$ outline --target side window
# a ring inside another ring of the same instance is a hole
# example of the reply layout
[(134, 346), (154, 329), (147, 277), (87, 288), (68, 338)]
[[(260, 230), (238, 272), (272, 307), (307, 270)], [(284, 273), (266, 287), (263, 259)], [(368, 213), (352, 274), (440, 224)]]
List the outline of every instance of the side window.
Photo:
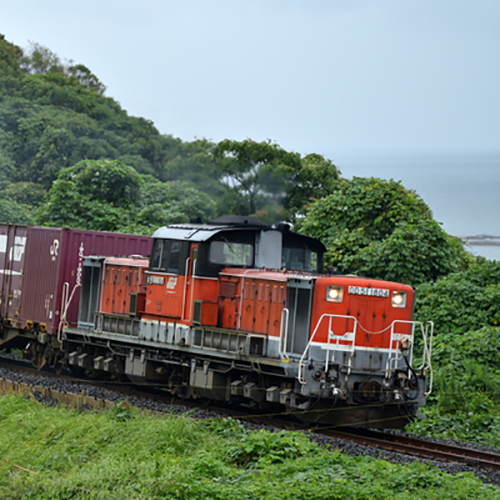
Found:
[(167, 272), (177, 273), (179, 270), (179, 266), (181, 259), (182, 249), (183, 243), (178, 241), (171, 241), (170, 251), (167, 268)]
[(230, 243), (227, 241), (213, 241), (210, 245), (210, 251), (209, 258), (211, 263), (218, 264), (224, 264), (242, 266), (252, 266), (253, 262), (253, 245), (245, 243)]
[(283, 248), (283, 267), (290, 270), (305, 270), (305, 253), (303, 249), (295, 248)]
[(163, 246), (164, 240), (158, 239), (154, 241), (154, 242), (151, 260), (150, 261), (150, 269), (160, 269), (161, 262), (163, 250)]
[(318, 254), (315, 252), (307, 250), (306, 255), (306, 269), (312, 271), (319, 271), (318, 266)]
[(283, 253), (282, 257), (283, 267), (290, 270), (318, 271), (318, 254), (306, 248), (292, 248), (288, 247), (283, 249)]

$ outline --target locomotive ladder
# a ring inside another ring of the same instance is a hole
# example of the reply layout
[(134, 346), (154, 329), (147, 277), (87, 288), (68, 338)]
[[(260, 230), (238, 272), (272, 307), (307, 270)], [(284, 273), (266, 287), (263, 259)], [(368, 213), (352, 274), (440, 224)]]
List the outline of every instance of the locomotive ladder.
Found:
[[(309, 341), (299, 361), (298, 380), (304, 386), (306, 383), (304, 376), (305, 363), (306, 357), (318, 331), (320, 326), (324, 320), (328, 320), (328, 335), (327, 344), (321, 345), (321, 349), (326, 351), (325, 364), (325, 371), (327, 371), (330, 363), (334, 363), (335, 359), (335, 353), (338, 351), (350, 352), (348, 361), (346, 379), (350, 375), (352, 360), (355, 350), (355, 341), (358, 323), (357, 319), (352, 316), (341, 315), (323, 314), (318, 321)], [(336, 335), (332, 328), (332, 323), (334, 318), (353, 320), (353, 327), (352, 331), (347, 332), (342, 335)], [(330, 361), (330, 352), (332, 352), (332, 356)], [(341, 344), (341, 341), (346, 342)]]

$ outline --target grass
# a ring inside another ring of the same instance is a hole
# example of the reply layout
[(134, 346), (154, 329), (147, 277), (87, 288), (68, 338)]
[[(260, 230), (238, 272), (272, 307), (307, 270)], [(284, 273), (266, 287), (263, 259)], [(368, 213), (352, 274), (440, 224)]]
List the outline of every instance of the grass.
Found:
[(100, 413), (81, 413), (60, 407), (48, 408), (34, 401), (14, 396), (1, 396), (0, 404), (0, 499), (61, 499), (162, 499), (166, 498), (265, 499), (293, 498), (302, 499), (467, 499), (472, 498), (495, 499), (500, 497), (500, 488), (483, 484), (471, 474), (448, 475), (424, 463), (395, 464), (366, 457), (348, 457), (335, 450), (326, 450), (311, 442), (302, 433), (249, 431), (233, 420), (196, 421), (186, 416), (149, 417), (123, 407)]

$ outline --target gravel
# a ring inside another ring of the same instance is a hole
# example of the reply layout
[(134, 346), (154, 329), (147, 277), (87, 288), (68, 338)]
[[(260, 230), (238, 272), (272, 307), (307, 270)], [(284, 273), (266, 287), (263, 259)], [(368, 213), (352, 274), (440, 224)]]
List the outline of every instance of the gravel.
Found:
[[(182, 414), (188, 412), (191, 417), (197, 419), (224, 417), (221, 413), (175, 404), (167, 403), (147, 397), (129, 396), (116, 391), (90, 385), (56, 379), (37, 374), (25, 373), (0, 367), (0, 377), (15, 382), (44, 387), (69, 393), (80, 394), (84, 391), (87, 396), (103, 399), (117, 403), (125, 401), (132, 406), (143, 409), (171, 414)], [(394, 463), (408, 463), (418, 461), (432, 464), (442, 471), (453, 474), (472, 473), (486, 483), (500, 485), (500, 473), (491, 470), (479, 469), (460, 464), (437, 461), (424, 460), (408, 455), (381, 450), (373, 447), (361, 445), (347, 440), (311, 433), (309, 438), (323, 446), (331, 449), (340, 450), (350, 456), (367, 456), (388, 461)], [(59, 402), (36, 391), (33, 396), (38, 401), (49, 406), (56, 406)], [(250, 429), (259, 429), (264, 428), (271, 431), (277, 431), (274, 427), (267, 425), (260, 425), (248, 422), (243, 419), (240, 423)], [(460, 443), (452, 442), (471, 449), (487, 451), (493, 450), (469, 443)], [(89, 411), (93, 409), (88, 406), (82, 406), (79, 411)], [(449, 441), (427, 438), (431, 441), (451, 443)], [(423, 436), (414, 436), (420, 438)]]

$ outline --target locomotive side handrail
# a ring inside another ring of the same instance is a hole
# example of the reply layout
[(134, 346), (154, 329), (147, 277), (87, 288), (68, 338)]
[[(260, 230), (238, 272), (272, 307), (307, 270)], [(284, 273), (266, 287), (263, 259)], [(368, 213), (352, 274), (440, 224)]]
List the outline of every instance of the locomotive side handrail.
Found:
[(191, 257), (186, 258), (185, 267), (184, 278), (183, 293), (181, 315), (181, 319), (184, 320), (185, 318), (185, 306), (187, 298), (187, 287), (189, 268)]
[[(423, 336), (423, 325), (416, 322), (405, 320), (394, 320), (391, 324), (390, 349), (390, 353), (387, 359), (386, 365), (385, 378), (388, 379), (393, 370), (396, 368), (397, 362), (401, 360), (403, 356), (401, 349), (401, 345), (405, 337), (411, 341), (409, 357), (411, 364), (413, 349), (413, 342), (415, 327), (418, 323), (421, 327), (422, 333)], [(395, 328), (396, 324), (411, 325), (411, 333), (396, 333)], [(392, 348), (394, 343), (396, 343), (396, 347)]]
[(423, 337), (424, 345), (424, 349), (421, 367), (420, 365), (419, 370), (428, 371), (429, 373), (429, 386), (428, 391), (424, 393), (427, 397), (432, 392), (433, 382), (433, 371), (431, 361), (432, 347), (434, 324), (432, 321), (427, 321), (425, 325), (424, 338)]
[(288, 338), (289, 314), (289, 310), (284, 307), (281, 314), (280, 335), (280, 349), (279, 354), (281, 358), (281, 361), (286, 362), (290, 361), (288, 354), (286, 353), (286, 349)]

